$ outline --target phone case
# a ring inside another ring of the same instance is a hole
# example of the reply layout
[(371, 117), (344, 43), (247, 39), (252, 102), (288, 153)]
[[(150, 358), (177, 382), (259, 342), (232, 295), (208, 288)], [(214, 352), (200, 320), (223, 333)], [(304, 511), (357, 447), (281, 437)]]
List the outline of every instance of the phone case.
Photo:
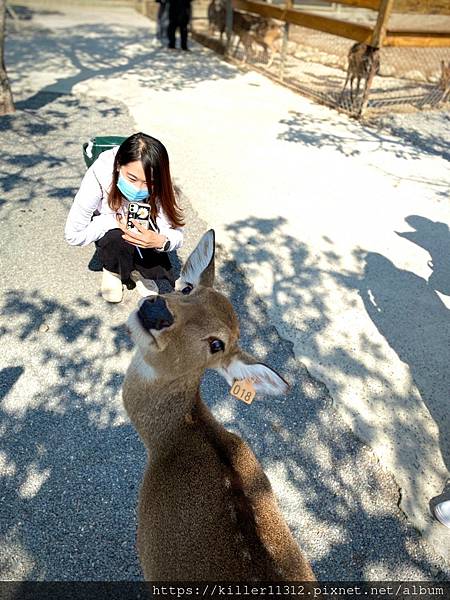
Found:
[(151, 209), (149, 204), (136, 202), (130, 202), (128, 206), (127, 217), (127, 221), (126, 225), (128, 229), (136, 229), (131, 221), (132, 219), (136, 220), (143, 226), (147, 229), (151, 229), (156, 232), (158, 232), (158, 229), (156, 225), (153, 221), (150, 213)]

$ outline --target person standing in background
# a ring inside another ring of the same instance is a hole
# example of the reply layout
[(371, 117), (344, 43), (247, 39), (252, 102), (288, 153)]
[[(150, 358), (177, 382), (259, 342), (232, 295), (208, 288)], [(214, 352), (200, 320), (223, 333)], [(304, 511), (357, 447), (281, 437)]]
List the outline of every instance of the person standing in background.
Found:
[(167, 33), (169, 21), (168, 18), (168, 0), (155, 0), (159, 4), (157, 16), (157, 37), (160, 43), (164, 46), (166, 46), (168, 42), (168, 33)]
[(188, 27), (191, 15), (191, 0), (169, 0), (169, 15), (168, 36), (169, 40), (168, 47), (170, 49), (175, 49), (176, 45), (176, 30), (180, 29), (181, 49), (186, 51), (189, 50), (187, 43), (188, 41)]

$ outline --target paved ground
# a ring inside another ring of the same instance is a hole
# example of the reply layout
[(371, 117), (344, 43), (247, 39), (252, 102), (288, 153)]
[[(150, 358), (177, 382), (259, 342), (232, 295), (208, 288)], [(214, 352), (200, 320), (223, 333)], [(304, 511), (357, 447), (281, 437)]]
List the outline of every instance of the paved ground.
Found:
[[(253, 74), (243, 74), (196, 45), (190, 55), (170, 54), (152, 44), (148, 22), (127, 9), (92, 10), (88, 15), (60, 6), (55, 10), (33, 10), (23, 32), (9, 34), (7, 59), (19, 111), (1, 121), (1, 210), (2, 357), (0, 420), (1, 529), (0, 570), (1, 579), (133, 579), (141, 577), (134, 549), (135, 503), (145, 453), (121, 408), (120, 386), (132, 349), (122, 326), (137, 297), (130, 291), (121, 306), (105, 306), (98, 294), (91, 248), (69, 248), (61, 238), (65, 217), (83, 172), (80, 143), (94, 133), (126, 134), (141, 128), (161, 138), (167, 144), (189, 224), (186, 245), (174, 261), (178, 265), (207, 226), (215, 226), (218, 240), (218, 283), (232, 298), (242, 323), (243, 345), (285, 374), (295, 387), (287, 399), (261, 399), (251, 409), (232, 400), (219, 376), (207, 374), (203, 390), (218, 417), (249, 440), (268, 472), (292, 528), (321, 579), (442, 579), (450, 575), (442, 556), (448, 546), (448, 531), (428, 518), (428, 499), (441, 491), (448, 473), (448, 402), (449, 300), (448, 162), (433, 152), (353, 123)], [(424, 543), (411, 522), (422, 530), (430, 544)], [(358, 441), (350, 427), (371, 445)], [(408, 523), (397, 503), (408, 513)]]

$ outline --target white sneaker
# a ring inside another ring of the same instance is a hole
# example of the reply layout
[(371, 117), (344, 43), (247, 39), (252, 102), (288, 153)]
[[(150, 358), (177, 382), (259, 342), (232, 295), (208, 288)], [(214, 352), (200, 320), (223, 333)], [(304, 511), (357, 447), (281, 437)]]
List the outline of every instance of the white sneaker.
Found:
[(131, 278), (136, 284), (136, 288), (138, 292), (141, 297), (147, 297), (151, 295), (158, 295), (159, 292), (158, 287), (155, 281), (151, 279), (146, 279), (137, 271), (133, 271), (131, 274)]
[(121, 279), (119, 275), (115, 273), (109, 271), (103, 268), (102, 280), (101, 285), (101, 294), (104, 300), (111, 303), (118, 303), (122, 301), (123, 293), (123, 288)]
[(434, 513), (436, 518), (444, 525), (450, 529), (450, 500), (446, 500), (441, 502), (434, 507)]

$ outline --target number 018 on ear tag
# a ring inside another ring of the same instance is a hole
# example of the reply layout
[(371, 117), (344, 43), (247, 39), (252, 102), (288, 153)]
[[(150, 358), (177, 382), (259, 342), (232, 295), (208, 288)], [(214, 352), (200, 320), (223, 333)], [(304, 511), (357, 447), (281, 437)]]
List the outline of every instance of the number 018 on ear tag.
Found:
[(230, 393), (237, 398), (248, 404), (251, 404), (256, 394), (256, 391), (251, 380), (247, 379), (242, 380), (238, 380), (234, 382), (231, 388)]

